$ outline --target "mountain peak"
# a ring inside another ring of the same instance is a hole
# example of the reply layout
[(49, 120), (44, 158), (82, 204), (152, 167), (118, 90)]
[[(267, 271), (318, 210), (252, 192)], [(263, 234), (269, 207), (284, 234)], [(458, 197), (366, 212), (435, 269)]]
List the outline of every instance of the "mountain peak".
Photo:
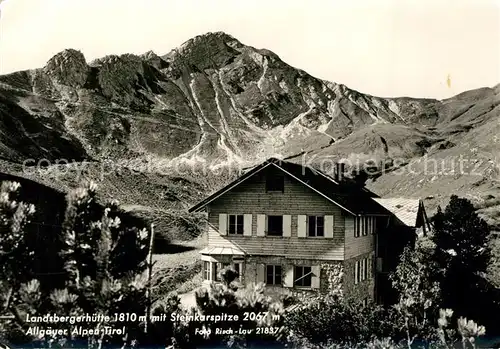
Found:
[(89, 64), (92, 66), (110, 65), (119, 64), (129, 62), (138, 63), (142, 61), (142, 59), (140, 56), (133, 54), (127, 53), (125, 54), (119, 54), (121, 55), (113, 54), (107, 55), (103, 57), (95, 59)]
[(169, 65), (165, 62), (166, 61), (154, 52), (155, 51), (150, 50), (141, 55), (141, 58), (148, 63), (156, 68), (160, 70), (167, 67)]
[(52, 57), (43, 68), (44, 72), (53, 78), (58, 82), (62, 84), (74, 87), (83, 86), (86, 80), (89, 69), (85, 57), (82, 52), (74, 49), (65, 49)]
[(210, 32), (196, 36), (183, 43), (181, 46), (173, 50), (162, 58), (168, 61), (173, 61), (179, 59), (183, 62), (197, 67), (198, 69), (219, 68), (227, 64), (240, 54), (240, 50), (246, 46), (230, 35), (220, 31), (217, 32)]
[(55, 60), (70, 60), (85, 61), (85, 57), (81, 51), (75, 49), (69, 48), (70, 49), (65, 49), (60, 52), (56, 54), (50, 59), (48, 63)]
[(233, 42), (235, 42), (241, 45), (241, 44), (237, 39), (230, 35), (222, 31), (218, 31), (214, 32), (209, 32), (202, 34), (196, 36), (185, 42), (181, 47), (186, 44), (191, 43), (199, 43), (205, 41), (216, 41), (223, 42), (227, 44)]
[(153, 50), (150, 50), (146, 52), (141, 55), (142, 58), (147, 59), (155, 59), (159, 57)]

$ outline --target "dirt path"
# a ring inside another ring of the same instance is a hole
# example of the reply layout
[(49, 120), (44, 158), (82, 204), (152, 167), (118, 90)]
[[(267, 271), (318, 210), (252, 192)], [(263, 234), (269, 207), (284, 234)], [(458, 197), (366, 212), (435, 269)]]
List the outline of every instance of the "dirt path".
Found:
[(195, 294), (196, 290), (195, 290), (179, 295), (180, 301), (183, 307), (185, 307), (187, 310), (196, 306), (196, 301)]

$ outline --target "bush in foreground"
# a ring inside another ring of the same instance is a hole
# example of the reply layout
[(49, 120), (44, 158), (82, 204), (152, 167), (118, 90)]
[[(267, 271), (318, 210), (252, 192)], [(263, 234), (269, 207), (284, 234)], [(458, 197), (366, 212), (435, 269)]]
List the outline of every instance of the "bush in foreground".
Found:
[[(54, 273), (53, 278), (63, 282), (63, 286), (44, 289), (38, 279), (23, 281), (22, 274), (37, 275), (24, 269), (35, 256), (36, 251), (30, 250), (24, 242), (26, 227), (34, 210), (32, 205), (17, 202), (14, 197), (20, 185), (14, 183), (3, 183), (0, 192), (0, 263), (2, 270), (0, 278), (3, 292), (0, 296), (0, 314), (14, 316), (13, 320), (0, 323), (3, 329), (0, 333), (12, 341), (22, 342), (37, 341), (40, 346), (62, 347), (83, 341), (89, 347), (101, 348), (107, 344), (125, 346), (131, 345), (134, 339), (139, 338), (142, 331), (140, 321), (119, 315), (117, 323), (101, 319), (71, 324), (66, 322), (33, 324), (26, 321), (26, 316), (43, 316), (47, 314), (55, 314), (59, 316), (82, 316), (88, 314), (101, 314), (115, 318), (116, 314), (144, 314), (146, 307), (146, 281), (144, 277), (148, 233), (121, 223), (117, 204), (113, 202), (103, 207), (96, 203), (96, 186), (92, 183), (68, 193), (64, 223), (60, 231), (55, 231), (59, 236), (58, 252), (62, 268)], [(98, 333), (89, 336), (77, 331), (80, 326), (87, 329), (98, 329)], [(42, 334), (37, 330), (50, 328), (67, 331), (59, 334), (48, 333)], [(124, 333), (102, 331), (105, 327), (125, 329)]]

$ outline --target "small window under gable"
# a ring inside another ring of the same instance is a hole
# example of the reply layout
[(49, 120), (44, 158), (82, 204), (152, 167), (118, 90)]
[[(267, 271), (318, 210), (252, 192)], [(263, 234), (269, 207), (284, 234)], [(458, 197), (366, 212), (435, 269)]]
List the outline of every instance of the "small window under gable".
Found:
[(276, 173), (268, 172), (266, 176), (266, 192), (284, 192), (284, 175), (279, 173)]
[(270, 236), (283, 236), (283, 216), (271, 215), (267, 217), (267, 235)]

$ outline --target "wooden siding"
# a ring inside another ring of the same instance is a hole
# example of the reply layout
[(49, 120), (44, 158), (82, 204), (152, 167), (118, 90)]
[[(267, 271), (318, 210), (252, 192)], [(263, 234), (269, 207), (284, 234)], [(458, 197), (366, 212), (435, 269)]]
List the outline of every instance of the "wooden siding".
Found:
[[(324, 260), (344, 260), (344, 234), (345, 227), (344, 218), (347, 214), (339, 207), (292, 178), (285, 176), (284, 192), (265, 193), (265, 174), (269, 171), (280, 171), (276, 169), (270, 168), (259, 173), (215, 200), (208, 205), (208, 217), (209, 221), (208, 238), (209, 246), (236, 247), (250, 255), (264, 255), (285, 256), (289, 258)], [(298, 215), (331, 215), (332, 229), (331, 238), (323, 237), (298, 237), (297, 226)], [(220, 235), (219, 230), (219, 214), (252, 214), (252, 236)], [(259, 215), (290, 215), (291, 225), (288, 237), (259, 236), (257, 227)]]
[(369, 253), (375, 250), (375, 241), (377, 223), (375, 226), (375, 230), (373, 234), (368, 233), (365, 237), (360, 233), (358, 237), (355, 236), (355, 217), (350, 215), (345, 217), (345, 260), (364, 254)]

